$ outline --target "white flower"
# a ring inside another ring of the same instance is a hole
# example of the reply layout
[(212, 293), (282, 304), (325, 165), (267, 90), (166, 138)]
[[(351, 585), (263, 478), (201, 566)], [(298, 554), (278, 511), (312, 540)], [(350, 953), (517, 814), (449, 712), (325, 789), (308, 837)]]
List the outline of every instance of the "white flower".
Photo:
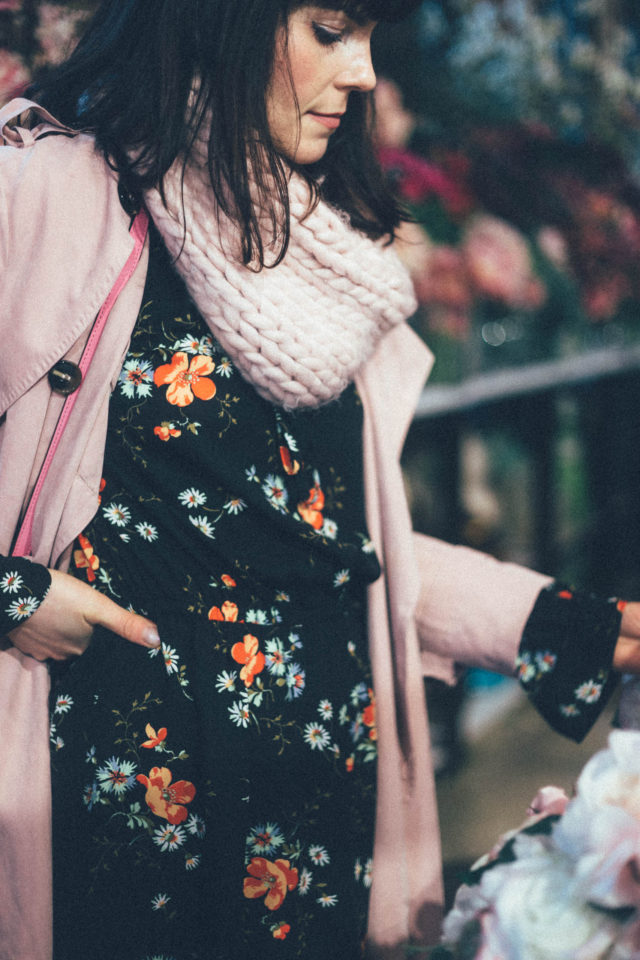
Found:
[(327, 851), (323, 846), (317, 845), (310, 846), (308, 851), (310, 859), (318, 866), (323, 866), (330, 863), (330, 857)]
[(350, 572), (347, 568), (339, 571), (335, 574), (333, 584), (335, 588), (339, 588), (349, 582), (350, 578)]
[(270, 504), (276, 509), (282, 512), (286, 512), (286, 506), (288, 499), (288, 493), (281, 478), (273, 474), (269, 474), (262, 485), (262, 489)]
[(190, 814), (188, 819), (185, 824), (187, 831), (192, 835), (194, 835), (200, 838), (204, 837), (206, 832), (206, 826), (204, 820), (197, 814)]
[(254, 481), (259, 483), (259, 479), (257, 475), (257, 470), (254, 464), (250, 468), (245, 469), (245, 473), (247, 481), (250, 482)]
[(223, 671), (217, 675), (216, 682), (216, 688), (220, 693), (227, 691), (231, 692), (235, 691), (235, 682), (237, 678), (237, 671), (227, 672), (229, 671)]
[(135, 397), (142, 398), (150, 396), (152, 391), (153, 377), (153, 369), (151, 364), (147, 361), (132, 358), (125, 362), (118, 379), (122, 394), (130, 399)]
[(319, 904), (323, 907), (328, 907), (335, 906), (338, 901), (337, 895), (325, 893), (318, 897), (316, 901)]
[(596, 702), (600, 699), (603, 684), (590, 680), (582, 684), (574, 691), (576, 698), (590, 704)]
[(96, 774), (96, 778), (99, 783), (100, 788), (108, 793), (113, 793), (117, 796), (120, 796), (135, 785), (135, 772), (137, 768), (135, 763), (126, 760), (122, 761), (119, 758), (113, 757), (106, 762), (104, 766), (97, 769)]
[(151, 901), (152, 909), (157, 911), (164, 908), (171, 899), (170, 895), (158, 893)]
[(182, 505), (183, 505), (190, 509), (191, 507), (201, 506), (206, 502), (207, 498), (205, 493), (194, 488), (188, 488), (178, 494), (178, 498)]
[(326, 699), (320, 701), (318, 707), (318, 711), (321, 717), (328, 720), (333, 717), (333, 707), (330, 701)]
[(304, 867), (300, 873), (297, 891), (300, 896), (306, 895), (309, 891), (312, 879), (312, 874), (307, 867)]
[(185, 337), (175, 343), (172, 349), (186, 352), (190, 354), (198, 354), (208, 356), (212, 356), (212, 341), (210, 335), (199, 338), (191, 337)]
[(246, 502), (239, 498), (232, 498), (223, 505), (223, 509), (227, 511), (230, 514), (236, 515), (241, 512), (246, 508)]
[(516, 838), (514, 850), (517, 858), (513, 863), (497, 866), (483, 873), (481, 884), (482, 892), (492, 906), (493, 921), (486, 928), (488, 955), (492, 952), (497, 956), (521, 957), (531, 960), (588, 960), (608, 956), (619, 929), (615, 922), (587, 904), (583, 897), (577, 894), (572, 860), (538, 838), (520, 835)]
[(168, 674), (176, 673), (178, 670), (178, 662), (180, 658), (175, 649), (163, 642), (161, 645), (161, 650), (166, 670)]
[(364, 868), (363, 883), (366, 887), (370, 887), (372, 883), (373, 873), (373, 860), (370, 858), (368, 858), (365, 864)]
[(202, 533), (207, 537), (211, 539), (214, 539), (214, 529), (212, 525), (204, 515), (201, 516), (189, 517), (190, 522)]
[(228, 357), (223, 356), (220, 361), (220, 362), (216, 368), (216, 374), (229, 378), (233, 371), (233, 367)]
[(142, 538), (149, 542), (155, 541), (158, 537), (157, 529), (154, 525), (144, 522), (139, 522), (135, 527), (136, 530)]
[(154, 831), (153, 841), (159, 846), (162, 852), (172, 852), (181, 846), (186, 840), (186, 835), (183, 828), (177, 825), (167, 825)]
[(248, 609), (245, 614), (245, 623), (268, 624), (268, 619), (266, 611), (259, 609)]
[(334, 521), (329, 519), (325, 519), (322, 527), (320, 531), (321, 534), (329, 539), (335, 539), (337, 535), (338, 529), (337, 523)]
[(14, 600), (5, 611), (12, 620), (22, 620), (27, 618), (39, 607), (39, 600), (34, 597), (25, 597)]
[(251, 718), (251, 714), (247, 705), (238, 701), (228, 708), (231, 720), (239, 727), (246, 728), (248, 725)]
[(15, 593), (22, 587), (23, 581), (22, 577), (18, 573), (16, 570), (8, 573), (0, 580), (0, 589), (6, 593)]
[(127, 526), (131, 518), (131, 514), (129, 508), (118, 503), (113, 503), (113, 502), (103, 508), (103, 513), (107, 520), (113, 525), (119, 527)]
[(327, 730), (322, 724), (312, 723), (306, 723), (304, 730), (304, 740), (313, 750), (317, 749), (321, 751), (330, 743), (330, 736)]
[(63, 714), (69, 711), (74, 702), (70, 696), (66, 695), (61, 695), (57, 697), (54, 712), (58, 714)]
[(190, 854), (185, 859), (185, 868), (189, 871), (194, 869), (198, 867), (201, 859), (199, 854)]

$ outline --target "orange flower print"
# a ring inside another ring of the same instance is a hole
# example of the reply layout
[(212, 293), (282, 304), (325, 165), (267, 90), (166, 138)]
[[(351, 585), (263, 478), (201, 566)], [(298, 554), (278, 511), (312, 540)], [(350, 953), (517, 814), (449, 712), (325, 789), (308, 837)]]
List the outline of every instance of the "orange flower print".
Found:
[(222, 582), (226, 588), (232, 588), (237, 585), (235, 580), (231, 576), (227, 574), (223, 574), (221, 577)]
[(193, 402), (194, 396), (201, 400), (208, 400), (214, 397), (216, 392), (216, 385), (206, 376), (214, 371), (214, 364), (212, 358), (204, 355), (197, 355), (192, 358), (190, 363), (186, 353), (178, 352), (173, 355), (171, 363), (159, 366), (154, 373), (154, 382), (157, 386), (168, 385), (166, 398), (169, 403), (179, 406), (187, 406)]
[(163, 422), (161, 425), (154, 427), (154, 435), (158, 436), (160, 440), (167, 442), (172, 437), (179, 437), (182, 431), (174, 427), (171, 423)]
[(79, 534), (77, 538), (81, 548), (74, 550), (73, 557), (76, 568), (81, 569), (86, 569), (87, 581), (94, 582), (96, 578), (94, 571), (99, 568), (99, 559), (94, 553), (93, 547), (87, 538), (83, 534)]
[(144, 748), (151, 749), (161, 745), (166, 738), (167, 734), (167, 728), (162, 727), (157, 732), (152, 725), (148, 723), (145, 728), (148, 739), (140, 745)]
[(288, 475), (293, 475), (297, 474), (300, 468), (300, 464), (297, 460), (293, 459), (290, 451), (287, 446), (282, 445), (279, 449), (282, 466)]
[(311, 525), (314, 529), (318, 530), (323, 526), (324, 520), (322, 513), (325, 501), (324, 495), (319, 485), (317, 483), (310, 489), (308, 498), (304, 501), (302, 501), (297, 505), (298, 512), (304, 521)]
[(220, 608), (214, 605), (209, 611), (207, 619), (219, 621), (236, 622), (238, 618), (238, 605), (230, 601), (225, 601)]
[(245, 878), (243, 884), (243, 891), (245, 898), (255, 899), (265, 895), (265, 906), (272, 911), (280, 908), (288, 892), (294, 890), (298, 882), (298, 872), (296, 868), (291, 868), (288, 860), (278, 859), (274, 863), (262, 857), (253, 857), (246, 870), (251, 876)]
[(283, 922), (276, 925), (271, 928), (272, 936), (277, 939), (284, 940), (291, 929), (290, 924)]
[(363, 723), (370, 729), (368, 735), (370, 740), (377, 740), (376, 711), (375, 697), (372, 690), (369, 688), (369, 695), (371, 702), (363, 711), (362, 716)]
[(145, 801), (153, 813), (174, 825), (182, 823), (187, 817), (187, 810), (185, 805), (192, 801), (196, 792), (195, 786), (191, 782), (182, 780), (172, 783), (172, 773), (167, 767), (153, 767), (150, 771), (148, 777), (142, 774), (137, 775), (136, 780), (146, 787)]
[(256, 675), (264, 669), (265, 663), (265, 658), (263, 653), (259, 649), (259, 642), (257, 638), (250, 634), (246, 634), (241, 643), (237, 643), (232, 647), (231, 654), (234, 660), (238, 663), (243, 664), (240, 674), (240, 678), (244, 681), (246, 687), (250, 687)]
[(101, 494), (102, 494), (106, 485), (106, 480), (105, 478), (101, 478), (100, 485), (99, 484), (98, 504), (101, 504), (102, 498)]

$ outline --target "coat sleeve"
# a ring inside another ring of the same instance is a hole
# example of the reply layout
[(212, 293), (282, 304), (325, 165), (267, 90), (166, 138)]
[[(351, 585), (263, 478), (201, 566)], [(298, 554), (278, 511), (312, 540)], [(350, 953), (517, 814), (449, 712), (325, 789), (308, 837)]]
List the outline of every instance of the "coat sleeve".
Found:
[(487, 555), (469, 548), (453, 545), (416, 533), (414, 543), (421, 586), (416, 613), (416, 621), (425, 671), (432, 661), (451, 661), (513, 676), (523, 631), (540, 591), (551, 582), (550, 578), (515, 564), (501, 562)]

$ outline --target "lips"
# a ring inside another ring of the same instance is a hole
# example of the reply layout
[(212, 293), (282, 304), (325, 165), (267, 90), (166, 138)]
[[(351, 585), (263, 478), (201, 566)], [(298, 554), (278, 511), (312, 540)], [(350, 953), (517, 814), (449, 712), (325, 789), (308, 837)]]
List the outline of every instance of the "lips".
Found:
[(309, 111), (309, 116), (330, 130), (336, 130), (340, 124), (342, 113), (328, 114), (324, 114), (312, 111)]

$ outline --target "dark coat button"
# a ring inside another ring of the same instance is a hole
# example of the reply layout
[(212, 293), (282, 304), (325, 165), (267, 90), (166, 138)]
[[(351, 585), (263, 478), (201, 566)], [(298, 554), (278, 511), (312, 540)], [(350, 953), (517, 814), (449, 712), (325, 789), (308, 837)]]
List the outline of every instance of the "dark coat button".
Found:
[(74, 363), (69, 361), (61, 360), (49, 371), (48, 378), (51, 389), (56, 392), (65, 396), (74, 392), (80, 385), (82, 381), (82, 373), (79, 367)]

